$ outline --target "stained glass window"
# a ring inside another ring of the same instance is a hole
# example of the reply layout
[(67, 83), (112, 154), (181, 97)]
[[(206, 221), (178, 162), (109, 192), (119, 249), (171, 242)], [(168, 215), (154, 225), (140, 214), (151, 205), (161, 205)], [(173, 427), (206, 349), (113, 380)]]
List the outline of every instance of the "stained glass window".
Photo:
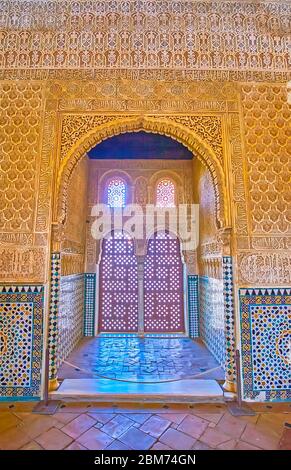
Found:
[(126, 203), (126, 185), (124, 181), (120, 178), (119, 177), (115, 177), (110, 180), (107, 187), (107, 202), (110, 207), (115, 208), (120, 207), (124, 207)]
[(157, 186), (156, 195), (156, 203), (157, 207), (175, 207), (175, 187), (174, 182), (167, 178), (160, 180)]

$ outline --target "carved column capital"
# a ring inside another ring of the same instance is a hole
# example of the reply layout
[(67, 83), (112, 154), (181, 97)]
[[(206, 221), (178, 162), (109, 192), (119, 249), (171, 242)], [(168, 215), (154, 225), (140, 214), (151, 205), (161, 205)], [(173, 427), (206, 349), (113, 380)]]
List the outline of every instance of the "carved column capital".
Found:
[(65, 238), (64, 231), (64, 224), (57, 222), (53, 222), (52, 225), (52, 251), (55, 252), (60, 252), (61, 250), (62, 244)]
[(232, 227), (224, 227), (218, 230), (217, 238), (217, 241), (221, 244), (222, 248), (222, 254), (225, 256), (230, 256), (231, 254), (231, 245), (232, 231)]

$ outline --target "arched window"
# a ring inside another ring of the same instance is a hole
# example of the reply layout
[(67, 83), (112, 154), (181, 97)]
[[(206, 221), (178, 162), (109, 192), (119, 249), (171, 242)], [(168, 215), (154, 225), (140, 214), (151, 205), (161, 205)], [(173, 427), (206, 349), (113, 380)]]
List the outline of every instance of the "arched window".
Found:
[(160, 180), (157, 186), (156, 191), (156, 203), (157, 207), (175, 207), (175, 185), (171, 179), (167, 178), (163, 178), (165, 179)]
[(119, 177), (113, 177), (109, 182), (107, 186), (107, 204), (111, 207), (113, 208), (124, 207), (126, 203), (126, 185), (124, 181)]

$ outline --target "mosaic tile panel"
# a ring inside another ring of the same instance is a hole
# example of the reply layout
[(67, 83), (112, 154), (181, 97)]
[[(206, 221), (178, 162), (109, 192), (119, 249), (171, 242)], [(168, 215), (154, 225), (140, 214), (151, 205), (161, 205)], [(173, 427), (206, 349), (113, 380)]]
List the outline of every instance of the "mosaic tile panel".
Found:
[(198, 292), (198, 275), (188, 275), (188, 301), (189, 323), (189, 337), (194, 338), (199, 337), (199, 308), (198, 297), (199, 299)]
[(58, 320), (58, 330), (57, 353), (57, 368), (62, 363), (79, 342), (83, 335), (84, 294), (84, 274), (76, 274), (78, 275), (63, 276), (61, 277), (60, 286), (60, 298)]
[(291, 401), (291, 363), (290, 352), (291, 330), (291, 288), (262, 288), (260, 289), (239, 289), (241, 324), (242, 375), (243, 381), (243, 392), (245, 400), (268, 401)]
[(226, 376), (226, 380), (232, 382), (236, 382), (235, 357), (235, 324), (234, 317), (235, 319), (234, 308), (234, 294), (233, 277), (233, 273), (232, 256), (224, 256), (222, 265), (223, 267), (223, 284), (224, 306), (225, 335), (225, 344), (226, 352), (225, 350), (226, 358), (225, 368)]
[(31, 285), (5, 286), (1, 285), (0, 289), (0, 399), (37, 399), (40, 395), (42, 355), (42, 324), (44, 300), (44, 288), (40, 285)]
[(224, 367), (225, 363), (225, 347), (224, 314), (223, 280), (203, 276), (199, 278), (199, 308), (200, 330), (200, 335), (207, 347), (212, 353), (219, 363)]
[(96, 274), (92, 273), (85, 273), (84, 277), (85, 285), (84, 313), (84, 336), (95, 336), (95, 306), (96, 284)]
[(57, 354), (58, 324), (59, 299), (60, 293), (60, 283), (61, 261), (61, 257), (60, 253), (56, 252), (51, 254), (51, 268), (50, 291), (50, 299), (49, 322), (48, 347), (49, 347), (49, 378), (52, 379), (56, 378), (57, 374), (57, 360), (56, 362)]

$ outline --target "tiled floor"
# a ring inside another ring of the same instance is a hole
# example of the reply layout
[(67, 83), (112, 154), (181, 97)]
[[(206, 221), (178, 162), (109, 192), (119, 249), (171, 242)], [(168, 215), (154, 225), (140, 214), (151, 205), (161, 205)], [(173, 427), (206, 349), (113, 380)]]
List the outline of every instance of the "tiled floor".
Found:
[(192, 377), (209, 370), (209, 372), (200, 376), (204, 379), (211, 379), (224, 380), (224, 372), (212, 355), (201, 341), (183, 337), (178, 338), (165, 335), (161, 338), (149, 337), (142, 339), (134, 335), (109, 335), (92, 338), (84, 338), (67, 359), (60, 369), (58, 375), (60, 379), (67, 378), (90, 378), (100, 375), (106, 377), (137, 381), (154, 381)]
[(210, 450), (215, 449), (227, 450), (238, 449), (246, 450), (277, 449), (291, 449), (291, 405), (268, 406), (255, 405), (256, 415), (251, 417), (233, 417), (229, 412), (226, 405), (153, 405), (149, 407), (142, 405), (112, 405), (77, 403), (65, 404), (53, 415), (40, 415), (31, 413), (35, 403), (0, 404), (0, 449), (4, 450), (21, 449), (26, 450), (59, 449), (74, 450), (114, 450), (179, 449), (183, 450), (192, 449)]

